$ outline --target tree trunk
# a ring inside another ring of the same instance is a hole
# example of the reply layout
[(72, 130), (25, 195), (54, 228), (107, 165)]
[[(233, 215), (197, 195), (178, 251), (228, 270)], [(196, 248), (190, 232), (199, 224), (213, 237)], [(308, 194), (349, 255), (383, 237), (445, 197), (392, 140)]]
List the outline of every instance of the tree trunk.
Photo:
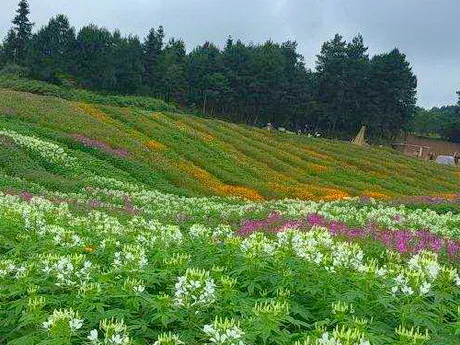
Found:
[(206, 115), (206, 107), (207, 95), (206, 90), (204, 94), (203, 107), (203, 114)]

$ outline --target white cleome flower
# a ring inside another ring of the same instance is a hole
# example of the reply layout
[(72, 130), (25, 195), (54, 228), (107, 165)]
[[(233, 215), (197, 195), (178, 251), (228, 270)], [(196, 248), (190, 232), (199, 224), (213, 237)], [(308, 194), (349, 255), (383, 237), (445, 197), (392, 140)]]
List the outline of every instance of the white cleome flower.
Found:
[(88, 340), (90, 340), (92, 342), (97, 342), (98, 340), (98, 331), (96, 329), (92, 329), (94, 330), (91, 330), (89, 335), (87, 336)]

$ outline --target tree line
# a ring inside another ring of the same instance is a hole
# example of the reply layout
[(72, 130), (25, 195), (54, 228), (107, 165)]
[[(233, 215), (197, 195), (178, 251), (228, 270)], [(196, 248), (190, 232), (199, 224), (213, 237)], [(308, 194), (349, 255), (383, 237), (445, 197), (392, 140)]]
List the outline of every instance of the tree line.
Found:
[(453, 106), (434, 107), (430, 109), (417, 108), (417, 111), (414, 117), (412, 129), (416, 134), (428, 137), (433, 136), (449, 141), (460, 143), (460, 98), (457, 106), (451, 105)]
[(362, 37), (358, 35), (348, 42), (339, 35), (324, 43), (317, 58), (315, 71), (306, 67), (303, 56), (297, 51), (297, 42), (289, 41), (280, 44), (270, 41), (260, 44), (247, 44), (229, 37), (222, 49), (209, 41), (187, 53), (184, 40), (172, 38), (166, 41), (164, 27), (152, 28), (144, 39), (132, 35), (124, 36), (117, 30), (112, 32), (93, 24), (87, 25), (76, 31), (65, 15), (58, 15), (34, 33), (27, 0), (21, 0), (13, 24), (0, 49), (0, 63), (4, 70), (17, 65), (24, 67), (26, 76), (59, 84), (86, 88), (102, 92), (145, 95), (156, 97), (208, 115), (253, 125), (264, 125), (268, 123), (296, 130), (314, 130), (333, 136), (346, 137), (356, 133), (365, 124), (373, 141), (390, 140), (404, 130), (409, 130), (416, 113), (416, 78), (405, 55), (397, 49), (370, 57)]

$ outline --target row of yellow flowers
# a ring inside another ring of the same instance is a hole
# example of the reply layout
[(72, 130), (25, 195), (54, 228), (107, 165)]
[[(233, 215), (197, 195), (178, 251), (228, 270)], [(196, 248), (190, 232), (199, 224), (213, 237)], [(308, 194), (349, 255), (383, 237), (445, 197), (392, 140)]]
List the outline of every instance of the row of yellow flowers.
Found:
[(244, 198), (255, 201), (265, 199), (257, 191), (251, 188), (243, 186), (238, 186), (230, 185), (223, 183), (216, 178), (208, 172), (192, 164), (181, 163), (177, 165), (181, 170), (199, 180), (202, 184), (207, 186), (217, 194), (224, 196), (235, 196)]

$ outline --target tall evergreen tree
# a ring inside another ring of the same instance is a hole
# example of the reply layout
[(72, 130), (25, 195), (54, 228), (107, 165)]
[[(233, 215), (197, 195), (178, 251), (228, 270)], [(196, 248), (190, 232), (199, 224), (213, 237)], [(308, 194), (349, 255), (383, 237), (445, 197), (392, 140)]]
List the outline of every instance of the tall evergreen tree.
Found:
[(165, 34), (162, 25), (156, 30), (152, 27), (142, 46), (143, 50), (143, 83), (148, 93), (156, 95), (163, 75), (163, 71), (160, 67), (160, 61), (164, 46), (164, 38)]
[(6, 37), (3, 43), (2, 52), (2, 64), (4, 65), (8, 63), (13, 63), (16, 59), (16, 33), (14, 29), (10, 29), (8, 32)]
[(253, 57), (252, 48), (245, 45), (239, 40), (235, 42), (230, 38), (227, 42), (225, 49), (222, 53), (223, 63), (225, 67), (225, 74), (230, 85), (230, 91), (227, 95), (227, 101), (226, 112), (229, 113), (234, 121), (243, 121), (247, 122), (248, 114), (252, 110), (249, 110), (250, 102), (252, 96), (249, 92), (249, 86), (255, 77), (251, 75), (251, 68)]
[(335, 131), (337, 126), (346, 119), (346, 112), (345, 108), (346, 98), (346, 89), (345, 85), (346, 81), (347, 57), (347, 44), (341, 35), (336, 34), (333, 39), (324, 43), (320, 53), (317, 57), (317, 68), (319, 86), (318, 95), (321, 106), (321, 114), (315, 127), (321, 127), (330, 131)]
[(281, 50), (284, 57), (284, 71), (285, 79), (283, 87), (283, 95), (279, 103), (280, 111), (284, 112), (283, 117), (284, 123), (282, 124), (295, 129), (305, 129), (306, 126), (313, 121), (314, 97), (313, 73), (306, 69), (303, 56), (297, 52), (297, 42), (288, 41), (281, 45)]
[[(446, 139), (455, 142), (460, 143), (460, 91), (457, 92), (459, 98), (458, 103), (454, 110), (448, 113), (447, 119), (447, 123), (444, 124), (444, 127), (441, 133)], [(443, 107), (448, 109), (451, 107)]]
[(347, 57), (345, 77), (345, 97), (343, 106), (346, 120), (342, 124), (342, 129), (348, 133), (357, 131), (363, 124), (367, 124), (367, 110), (369, 101), (368, 92), (369, 58), (367, 52), (368, 48), (364, 44), (362, 36), (358, 35), (351, 40), (347, 45)]
[(179, 103), (185, 105), (186, 101), (188, 83), (187, 82), (187, 57), (184, 42), (181, 40), (171, 39), (166, 46), (161, 56), (160, 65), (164, 73), (160, 82), (159, 88), (162, 96), (166, 101), (174, 101)]
[(48, 24), (40, 29), (32, 38), (28, 55), (27, 64), (33, 77), (50, 81), (55, 82), (63, 75), (69, 75), (74, 72), (76, 39), (75, 34), (75, 29), (70, 26), (68, 18), (64, 15), (60, 14), (50, 20)]
[(209, 112), (212, 113), (216, 110), (222, 112), (223, 102), (226, 95), (229, 89), (229, 84), (227, 78), (223, 73), (222, 55), (218, 48), (210, 42), (206, 42), (205, 44), (193, 50), (188, 57), (188, 74), (189, 92), (188, 99), (191, 104), (200, 107), (205, 114)]
[(5, 43), (6, 55), (12, 63), (23, 65), (25, 61), (28, 45), (32, 36), (32, 28), (34, 24), (29, 20), (28, 15), (30, 14), (29, 5), (27, 0), (20, 0), (18, 6), (17, 13), (12, 22), (13, 26), (8, 35)]
[(76, 76), (82, 86), (93, 89), (106, 90), (111, 90), (115, 88), (116, 81), (115, 76), (115, 62), (116, 58), (112, 33), (104, 28), (100, 28), (92, 24), (82, 28), (77, 35), (76, 44), (76, 55), (77, 65)]
[(114, 46), (114, 54), (116, 58), (114, 62), (115, 74), (115, 90), (125, 94), (135, 94), (141, 89), (142, 83), (143, 61), (143, 54), (141, 42), (139, 41), (138, 37), (134, 36), (123, 37), (117, 32), (113, 36)]
[(371, 95), (369, 101), (370, 106), (368, 116), (370, 117), (369, 126), (370, 134), (376, 137), (393, 139), (402, 131), (408, 130), (416, 110), (416, 92), (417, 80), (405, 56), (397, 48), (389, 53), (374, 56), (371, 61), (369, 84)]

